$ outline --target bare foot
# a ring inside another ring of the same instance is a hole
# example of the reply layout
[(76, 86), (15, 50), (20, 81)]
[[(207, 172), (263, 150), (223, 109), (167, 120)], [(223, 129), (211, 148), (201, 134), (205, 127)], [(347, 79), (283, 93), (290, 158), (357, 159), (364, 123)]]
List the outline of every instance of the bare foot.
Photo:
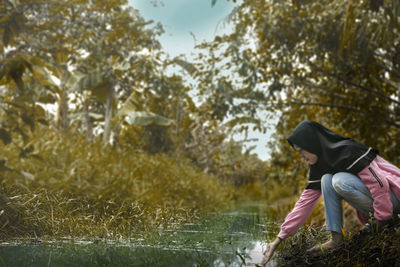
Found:
[(343, 242), (343, 237), (340, 233), (340, 235), (334, 232), (332, 232), (332, 238), (328, 241), (321, 245), (317, 245), (307, 250), (307, 254), (311, 254), (314, 255), (319, 254), (323, 251), (334, 249), (340, 246)]

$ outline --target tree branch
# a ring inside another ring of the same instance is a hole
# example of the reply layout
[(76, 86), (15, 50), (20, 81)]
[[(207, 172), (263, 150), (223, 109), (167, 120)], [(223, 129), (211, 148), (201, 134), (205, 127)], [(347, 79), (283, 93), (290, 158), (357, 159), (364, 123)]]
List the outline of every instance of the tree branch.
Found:
[(316, 70), (326, 75), (344, 83), (360, 89), (369, 92), (387, 100), (390, 102), (400, 105), (400, 101), (398, 101), (390, 97), (389, 97), (382, 93), (372, 89), (355, 83), (341, 77), (333, 73), (327, 71), (317, 66), (313, 63), (310, 61), (307, 62), (311, 65), (309, 66), (313, 67)]
[[(384, 63), (377, 61), (376, 60), (375, 64), (380, 67), (387, 71), (388, 72), (392, 74), (398, 78), (400, 78), (400, 73), (393, 69), (393, 67), (392, 65), (392, 69), (388, 68)], [(379, 53), (374, 53), (374, 56), (378, 58), (379, 58), (384, 61), (386, 60), (390, 62), (390, 59), (389, 59), (382, 55), (377, 54)]]
[(393, 14), (394, 9), (395, 11), (395, 7), (393, 5), (390, 7), (386, 6), (386, 3), (384, 6), (384, 9), (389, 16), (390, 17), (390, 21), (393, 26), (397, 31), (399, 34), (400, 32), (400, 26), (398, 22), (398, 17), (395, 17)]
[[(288, 101), (281, 104), (291, 105), (310, 106), (331, 107), (329, 108), (343, 109), (359, 113), (365, 115), (369, 113), (369, 112), (352, 107), (348, 106), (331, 104), (321, 103), (310, 102), (292, 101)], [(392, 120), (390, 120), (386, 118), (383, 119), (390, 125), (400, 129), (400, 124)]]
[(336, 97), (342, 99), (346, 99), (346, 97), (342, 95), (332, 92), (331, 92), (324, 88), (316, 85), (312, 83), (307, 82), (295, 79), (294, 82), (295, 85), (299, 84), (304, 86), (319, 90), (334, 97)]
[(349, 106), (339, 105), (323, 103), (310, 102), (292, 101), (288, 101), (290, 102), (285, 102), (282, 104), (292, 105), (311, 106), (329, 107), (332, 108), (349, 110), (361, 114), (367, 114), (368, 112)]

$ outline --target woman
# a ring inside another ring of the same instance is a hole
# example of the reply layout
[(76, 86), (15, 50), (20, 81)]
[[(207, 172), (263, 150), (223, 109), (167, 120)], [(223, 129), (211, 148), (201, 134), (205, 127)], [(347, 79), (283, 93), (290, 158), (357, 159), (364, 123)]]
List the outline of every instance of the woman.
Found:
[(392, 219), (393, 214), (400, 214), (400, 169), (380, 157), (377, 150), (361, 144), (351, 139), (342, 136), (313, 121), (304, 121), (298, 125), (287, 140), (291, 145), (309, 165), (309, 180), (306, 188), (301, 195), (294, 208), (287, 216), (276, 239), (270, 243), (264, 253), (263, 265), (267, 263), (280, 243), (290, 236), (294, 235), (303, 224), (309, 216), (322, 193), (325, 206), (326, 227), (331, 233), (331, 239), (320, 246), (316, 246), (306, 251), (310, 253), (319, 253), (323, 250), (337, 248), (343, 241), (342, 230), (343, 226), (342, 217), (342, 198), (356, 209), (359, 220), (364, 224), (371, 217), (373, 224), (381, 228)]

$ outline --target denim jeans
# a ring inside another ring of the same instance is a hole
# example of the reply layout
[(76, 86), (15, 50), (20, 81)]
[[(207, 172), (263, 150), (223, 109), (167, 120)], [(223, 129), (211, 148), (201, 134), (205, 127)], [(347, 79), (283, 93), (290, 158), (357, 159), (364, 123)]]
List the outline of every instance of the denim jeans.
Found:
[[(373, 213), (373, 199), (369, 190), (359, 178), (351, 173), (344, 172), (340, 172), (333, 175), (331, 174), (326, 174), (322, 176), (321, 186), (325, 207), (326, 229), (332, 231), (339, 232), (341, 233), (343, 227), (342, 206), (342, 200), (344, 200), (359, 211), (365, 215), (368, 216)], [(392, 192), (393, 213), (400, 213), (400, 202)]]

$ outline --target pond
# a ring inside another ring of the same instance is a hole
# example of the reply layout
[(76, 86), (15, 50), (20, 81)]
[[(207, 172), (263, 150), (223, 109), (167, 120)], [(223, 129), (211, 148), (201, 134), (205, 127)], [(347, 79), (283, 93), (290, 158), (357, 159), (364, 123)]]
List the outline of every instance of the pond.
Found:
[[(257, 204), (246, 204), (229, 211), (210, 214), (205, 218), (196, 224), (187, 224), (173, 230), (160, 230), (150, 239), (137, 238), (121, 241), (81, 241), (66, 239), (66, 240), (34, 242), (17, 242), (0, 244), (0, 266), (6, 266), (132, 266), (167, 266), (171, 267), (180, 266), (214, 266), (218, 267), (231, 266), (255, 266), (261, 262), (262, 252), (265, 248), (265, 240), (272, 238), (278, 229), (278, 225), (266, 222), (265, 205)], [(267, 266), (274, 266), (273, 262)]]

